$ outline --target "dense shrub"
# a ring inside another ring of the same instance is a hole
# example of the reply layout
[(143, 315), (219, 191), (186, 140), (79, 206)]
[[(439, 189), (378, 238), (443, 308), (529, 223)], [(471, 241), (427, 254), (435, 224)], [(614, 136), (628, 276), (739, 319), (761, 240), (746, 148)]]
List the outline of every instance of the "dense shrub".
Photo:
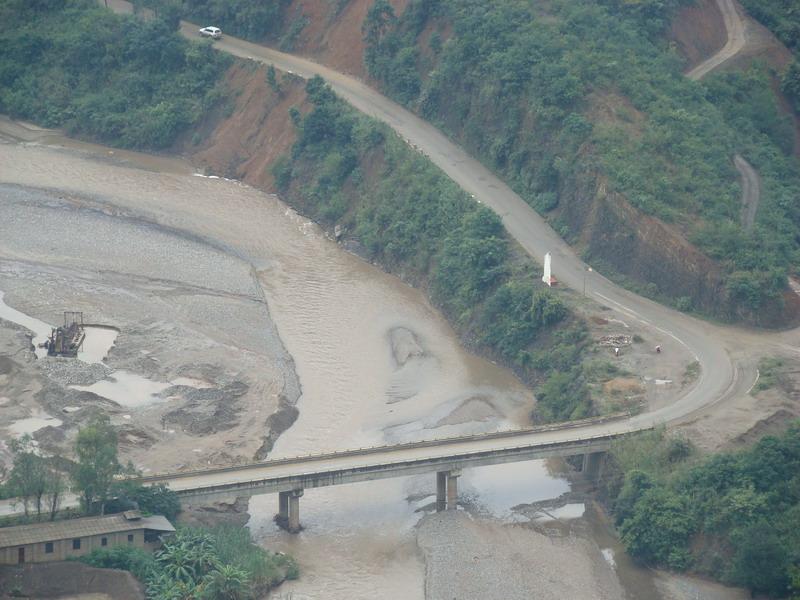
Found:
[(135, 4), (155, 9), (159, 14), (165, 11), (174, 10), (183, 16), (204, 24), (218, 26), (227, 33), (251, 39), (262, 40), (279, 32), (284, 22), (285, 12), (291, 0), (136, 0)]
[(748, 587), (754, 592), (782, 598), (800, 592), (800, 582), (795, 579), (800, 563), (800, 423), (796, 423), (783, 436), (766, 436), (751, 448), (737, 452), (725, 452), (701, 459), (694, 458), (685, 440), (667, 437), (663, 431), (644, 433), (618, 443), (612, 450), (617, 475), (608, 485), (616, 521), (626, 548), (634, 558), (648, 564), (706, 572), (732, 584)]
[(239, 527), (222, 526), (211, 529), (191, 528), (179, 528), (176, 534), (166, 539), (155, 555), (128, 545), (94, 551), (78, 560), (92, 566), (128, 570), (138, 579), (146, 584), (147, 597), (152, 600), (244, 600), (263, 596), (269, 589), (287, 578), (297, 578), (298, 570), (293, 560), (286, 555), (269, 553), (252, 542), (249, 530)]
[(800, 51), (800, 19), (798, 19), (798, 7), (795, 0), (742, 0), (742, 4), (747, 9), (748, 13), (766, 26), (786, 45), (796, 54)]
[(125, 545), (109, 549), (97, 549), (78, 560), (93, 567), (125, 570), (130, 571), (139, 581), (146, 581), (151, 575), (157, 565), (151, 552)]
[(172, 144), (180, 133), (200, 118), (218, 98), (221, 93), (215, 86), (227, 63), (226, 57), (212, 51), (209, 44), (191, 43), (180, 37), (166, 20), (141, 21), (132, 17), (116, 15), (100, 7), (93, 0), (67, 0), (63, 2), (29, 2), (25, 0), (9, 0), (0, 4), (0, 19), (4, 23), (0, 43), (4, 50), (0, 59), (0, 111), (51, 127), (64, 127), (70, 132), (119, 146), (141, 148), (163, 148)]
[(132, 486), (125, 482), (117, 487), (116, 498), (106, 505), (106, 512), (121, 512), (127, 510), (137, 509), (148, 515), (162, 515), (174, 522), (181, 510), (180, 500), (176, 493), (163, 484), (152, 486)]

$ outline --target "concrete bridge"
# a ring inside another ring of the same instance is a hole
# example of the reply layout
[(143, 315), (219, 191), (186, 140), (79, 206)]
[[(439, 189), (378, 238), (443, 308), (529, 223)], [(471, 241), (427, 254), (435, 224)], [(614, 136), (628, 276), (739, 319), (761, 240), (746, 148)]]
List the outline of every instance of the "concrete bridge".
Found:
[[(629, 432), (626, 420), (618, 416), (574, 422), (563, 426), (553, 426), (433, 440), (281, 459), (230, 467), (140, 477), (137, 482), (148, 485), (163, 483), (185, 500), (208, 500), (273, 493), (278, 493), (278, 511), (276, 520), (290, 531), (300, 531), (299, 503), (305, 489), (419, 474), (436, 473), (436, 510), (455, 509), (457, 500), (457, 482), (462, 469), (466, 468), (555, 457), (583, 455), (583, 471), (592, 479), (600, 476), (604, 453), (608, 451), (613, 440)], [(588, 433), (596, 428), (611, 430), (606, 432)]]

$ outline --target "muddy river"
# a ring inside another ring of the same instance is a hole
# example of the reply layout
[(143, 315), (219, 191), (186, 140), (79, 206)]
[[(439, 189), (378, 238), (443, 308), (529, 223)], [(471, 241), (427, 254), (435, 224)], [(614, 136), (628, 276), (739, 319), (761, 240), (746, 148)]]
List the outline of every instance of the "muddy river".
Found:
[[(170, 315), (199, 329), (214, 320), (213, 345), (246, 365), (266, 364), (281, 353), (266, 347), (262, 332), (274, 328), (293, 363), (300, 389), (284, 382), (276, 388), (264, 368), (265, 381), (247, 379), (257, 399), (238, 414), (243, 449), (256, 445), (252, 433), (281, 394), (299, 409), (299, 419), (278, 438), (269, 456), (278, 457), (525, 426), (535, 399), (510, 372), (463, 350), (451, 328), (420, 292), (343, 250), (316, 226), (276, 198), (232, 181), (200, 176), (180, 160), (117, 152), (27, 130), (0, 143), (0, 185), (0, 208), (7, 217), (0, 226), (0, 288), (6, 318), (41, 335), (42, 323), (53, 322), (64, 307), (26, 296), (25, 279), (56, 268), (114, 280), (114, 294), (93, 293), (85, 281), (80, 296), (84, 311), (94, 309), (120, 328), (96, 344), (90, 359), (130, 368), (114, 356), (125, 356), (126, 323), (113, 320), (115, 296), (145, 300), (149, 293), (172, 282), (220, 298), (264, 297), (268, 309), (255, 316), (225, 304), (158, 296), (160, 336)], [(251, 498), (249, 526), (258, 542), (292, 553), (301, 564), (301, 580), (283, 585), (275, 597), (343, 599), (372, 598), (407, 600), (425, 598), (426, 564), (416, 540), (416, 525), (432, 508), (435, 480), (432, 474), (306, 491), (301, 503), (302, 534), (293, 536), (278, 530), (271, 521), (278, 504), (274, 495)], [(474, 519), (495, 523), (527, 523), (544, 517), (521, 507), (570, 492), (566, 478), (541, 461), (467, 470), (460, 480), (460, 497)], [(205, 388), (186, 367), (170, 372), (162, 363), (157, 375), (120, 370), (90, 385), (71, 387), (109, 398), (128, 411), (124, 418), (157, 421), (175, 395), (144, 407), (124, 397), (145, 391), (155, 398), (160, 390), (138, 381)], [(36, 232), (62, 230), (67, 222), (70, 230), (93, 234), (59, 244), (41, 242)], [(32, 411), (15, 426), (21, 432), (50, 419), (60, 425), (62, 417)], [(564, 523), (583, 514), (583, 503), (570, 504), (552, 517)], [(204, 455), (204, 439), (177, 440), (171, 445)], [(140, 467), (147, 467), (150, 454), (130, 448)], [(195, 349), (192, 360), (213, 360)], [(229, 444), (233, 435), (220, 434), (220, 445)], [(168, 442), (159, 459), (169, 461)]]

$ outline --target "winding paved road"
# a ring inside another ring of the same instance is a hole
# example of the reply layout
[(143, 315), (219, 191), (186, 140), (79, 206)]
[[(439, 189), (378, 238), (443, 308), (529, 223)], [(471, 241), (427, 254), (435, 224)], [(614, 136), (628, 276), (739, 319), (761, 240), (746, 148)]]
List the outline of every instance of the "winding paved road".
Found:
[[(673, 338), (683, 344), (702, 366), (698, 380), (687, 393), (668, 406), (624, 420), (542, 433), (531, 433), (530, 443), (554, 442), (616, 434), (650, 427), (662, 423), (674, 424), (690, 420), (696, 413), (730, 397), (748, 391), (756, 377), (756, 370), (735, 365), (723, 342), (725, 337), (721, 328), (678, 312), (625, 290), (595, 272), (589, 272), (588, 267), (543, 219), (503, 182), (434, 127), (360, 81), (308, 60), (232, 37), (228, 36), (215, 43), (216, 48), (242, 58), (248, 58), (306, 78), (319, 75), (326, 79), (336, 93), (359, 110), (386, 123), (415, 148), (426, 155), (454, 181), (481, 203), (489, 207), (499, 215), (510, 235), (538, 262), (548, 250), (553, 255), (553, 272), (562, 283), (574, 289), (580, 289), (585, 282), (586, 295), (630, 319), (634, 319)], [(413, 451), (387, 448), (384, 452), (370, 454), (369, 461), (391, 461), (399, 457), (422, 456), (433, 451), (430, 446)], [(253, 472), (243, 469), (239, 471), (226, 470), (203, 478), (205, 486), (240, 479), (252, 478)], [(346, 468), (354, 466), (352, 458), (332, 457), (325, 465), (330, 468)], [(197, 37), (198, 26), (183, 21), (180, 33), (193, 39)], [(130, 4), (121, 0), (109, 0), (109, 6), (120, 12), (130, 12)], [(447, 447), (449, 452), (474, 450), (478, 442), (465, 440), (462, 448)], [(729, 55), (737, 46), (738, 42), (730, 40), (723, 51)], [(488, 446), (483, 442), (479, 442), (481, 449)], [(182, 478), (181, 486), (186, 486), (186, 479)], [(716, 64), (728, 59), (724, 56)], [(718, 0), (724, 4), (731, 0)]]

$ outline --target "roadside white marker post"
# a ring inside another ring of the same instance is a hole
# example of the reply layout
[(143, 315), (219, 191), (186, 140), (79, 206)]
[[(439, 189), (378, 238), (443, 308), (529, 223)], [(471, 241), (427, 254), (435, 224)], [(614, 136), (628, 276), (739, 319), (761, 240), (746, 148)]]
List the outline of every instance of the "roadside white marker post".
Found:
[(543, 275), (542, 280), (545, 284), (552, 287), (553, 281), (551, 270), (551, 252), (546, 252), (544, 259), (544, 271)]

